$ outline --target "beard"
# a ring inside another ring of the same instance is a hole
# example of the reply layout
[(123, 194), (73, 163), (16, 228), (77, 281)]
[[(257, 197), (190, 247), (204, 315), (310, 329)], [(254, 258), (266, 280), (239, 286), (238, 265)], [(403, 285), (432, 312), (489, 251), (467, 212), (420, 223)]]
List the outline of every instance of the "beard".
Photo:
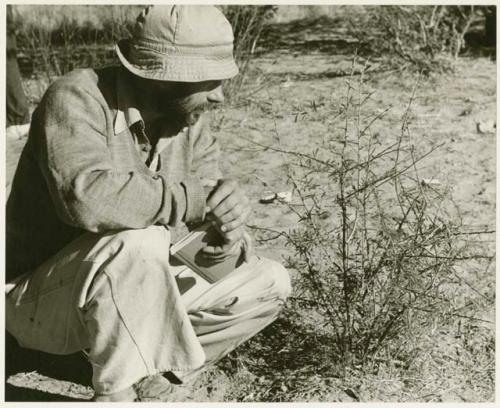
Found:
[(207, 102), (199, 104), (193, 105), (192, 101), (191, 103), (190, 103), (184, 99), (177, 99), (179, 100), (170, 101), (166, 106), (163, 102), (163, 110), (168, 112), (167, 115), (170, 119), (173, 119), (184, 126), (193, 126), (199, 119), (201, 115), (205, 112), (210, 109), (210, 103)]
[(205, 103), (204, 105), (190, 112), (184, 113), (185, 114), (180, 113), (178, 114), (184, 117), (184, 121), (188, 126), (192, 126), (196, 124), (203, 113), (208, 110), (208, 106), (205, 106)]

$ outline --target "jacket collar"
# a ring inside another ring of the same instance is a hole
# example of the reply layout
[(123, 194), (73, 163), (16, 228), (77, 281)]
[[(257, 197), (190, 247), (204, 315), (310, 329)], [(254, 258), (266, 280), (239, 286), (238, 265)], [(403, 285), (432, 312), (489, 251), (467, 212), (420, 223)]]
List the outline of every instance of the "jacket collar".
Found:
[(144, 123), (142, 116), (138, 109), (134, 105), (134, 98), (132, 90), (128, 84), (122, 69), (119, 69), (116, 77), (116, 86), (117, 108), (114, 120), (114, 131), (115, 135), (120, 133), (127, 129), (131, 128), (135, 124), (139, 122)]

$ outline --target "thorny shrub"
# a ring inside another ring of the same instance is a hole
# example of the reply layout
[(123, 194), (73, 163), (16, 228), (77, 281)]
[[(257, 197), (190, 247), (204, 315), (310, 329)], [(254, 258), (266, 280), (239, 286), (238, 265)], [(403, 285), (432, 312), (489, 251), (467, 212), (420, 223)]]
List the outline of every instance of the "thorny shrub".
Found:
[(409, 121), (414, 92), (401, 119), (400, 135), (392, 144), (383, 143), (373, 127), (389, 110), (374, 114), (363, 110), (373, 94), (365, 90), (362, 74), (357, 83), (350, 77), (345, 96), (336, 113), (336, 119), (321, 142), (309, 152), (288, 150), (283, 147), (276, 131), (276, 146), (267, 148), (281, 153), (298, 203), (288, 205), (298, 218), (297, 226), (286, 232), (278, 232), (293, 251), (287, 265), (298, 273), (289, 312), (293, 315), (303, 314), (306, 309), (310, 321), (295, 326), (295, 331), (303, 329), (304, 342), (312, 342), (321, 356), (328, 356), (329, 362), (321, 357), (320, 366), (330, 365), (330, 374), (340, 367), (340, 372), (374, 365), (382, 358), (409, 365), (415, 356), (406, 336), (417, 336), (433, 322), (453, 316), (453, 297), (449, 290), (455, 280), (456, 269), (462, 261), (474, 259), (492, 258), (470, 245), (458, 209), (451, 199), (450, 190), (433, 179), (422, 178), (419, 173), (419, 163), (441, 146), (423, 152), (411, 136)]
[(466, 44), (464, 38), (472, 23), (481, 17), (479, 7), (471, 6), (373, 6), (366, 7), (367, 13), (363, 23), (354, 25), (351, 32), (360, 42), (362, 49), (367, 50), (373, 55), (377, 55), (392, 66), (400, 68), (407, 67), (413, 67), (427, 75), (432, 72), (449, 70), (453, 68), (453, 63)]

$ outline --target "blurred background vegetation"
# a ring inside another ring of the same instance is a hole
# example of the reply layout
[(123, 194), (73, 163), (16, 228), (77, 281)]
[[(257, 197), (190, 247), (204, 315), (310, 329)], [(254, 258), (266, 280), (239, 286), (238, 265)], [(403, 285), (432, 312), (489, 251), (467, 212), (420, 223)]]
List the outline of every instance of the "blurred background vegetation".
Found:
[[(229, 84), (230, 94), (236, 94), (245, 82), (245, 76), (251, 57), (282, 45), (288, 38), (272, 36), (273, 30), (265, 30), (276, 24), (288, 24), (291, 32), (296, 27), (348, 27), (341, 32), (342, 38), (332, 52), (342, 52), (342, 44), (350, 44), (350, 50), (380, 62), (385, 66), (400, 69), (416, 69), (427, 74), (432, 72), (453, 69), (453, 61), (458, 55), (467, 51), (467, 45), (479, 42), (495, 45), (495, 26), (496, 14), (493, 6), (266, 6), (220, 6), (233, 25), (235, 36), (235, 55), (242, 73)], [(92, 66), (97, 67), (117, 62), (113, 48), (116, 40), (129, 37), (137, 15), (142, 5), (13, 5), (8, 29), (16, 33), (19, 65), (24, 78), (42, 78), (49, 83), (56, 77), (76, 68)]]

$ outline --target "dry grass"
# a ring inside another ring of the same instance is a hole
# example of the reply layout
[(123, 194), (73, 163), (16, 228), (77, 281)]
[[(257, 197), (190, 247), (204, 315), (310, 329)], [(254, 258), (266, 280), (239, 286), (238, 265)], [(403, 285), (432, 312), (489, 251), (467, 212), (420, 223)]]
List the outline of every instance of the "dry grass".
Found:
[[(34, 25), (39, 25), (46, 28), (54, 28), (66, 19), (74, 19), (78, 25), (84, 26), (88, 23), (95, 25), (97, 27), (102, 27), (102, 21), (118, 15), (124, 18), (135, 18), (138, 11), (142, 6), (130, 5), (102, 5), (98, 6), (94, 5), (15, 5), (14, 8), (17, 15), (22, 16), (23, 21), (27, 24)], [(363, 7), (351, 7), (318, 5), (302, 6), (280, 5), (272, 21), (278, 23), (284, 23), (295, 20), (307, 18), (314, 18), (322, 16), (334, 16), (340, 13), (344, 13), (347, 8), (352, 12), (363, 13)]]
[(22, 21), (23, 25), (28, 26), (34, 26), (48, 30), (54, 30), (66, 21), (73, 21), (76, 26), (81, 27), (89, 25), (99, 29), (104, 27), (104, 22), (111, 20), (125, 21), (129, 20), (134, 21), (138, 13), (143, 6), (135, 5), (35, 5), (13, 5), (16, 21)]

